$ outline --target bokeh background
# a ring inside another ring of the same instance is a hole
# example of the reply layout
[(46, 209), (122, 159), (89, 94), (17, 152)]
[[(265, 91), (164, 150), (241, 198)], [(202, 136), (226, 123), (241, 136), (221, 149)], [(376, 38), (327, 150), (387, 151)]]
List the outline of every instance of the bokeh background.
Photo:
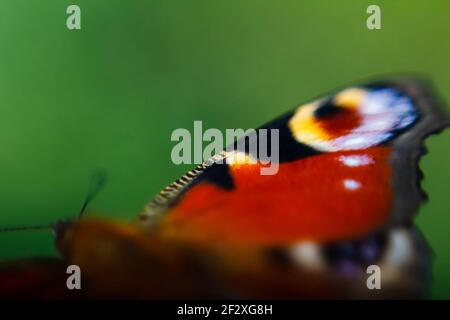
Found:
[[(410, 72), (424, 74), (433, 80), (444, 101), (450, 101), (450, 1), (283, 0), (219, 0), (157, 0), (149, 1), (127, 0), (1, 0), (0, 9), (0, 227), (51, 223), (57, 219), (77, 216), (91, 175), (99, 167), (108, 172), (108, 184), (92, 204), (90, 213), (127, 220), (132, 218), (155, 193), (187, 170), (190, 166), (175, 166), (170, 160), (171, 143), (170, 134), (176, 128), (192, 128), (194, 120), (203, 120), (205, 128), (253, 128), (299, 104), (339, 86), (369, 76)], [(417, 223), (435, 251), (432, 292), (434, 298), (450, 298), (450, 211), (449, 207), (450, 155), (450, 130), (427, 140), (429, 152), (419, 163), (425, 174), (423, 186), (429, 195), (429, 202), (420, 209)], [(50, 232), (0, 233), (0, 259), (55, 254)], [(66, 27), (66, 6), (76, 3), (82, 8), (82, 30), (69, 31)], [(366, 9), (369, 4), (379, 4), (382, 11), (382, 29), (374, 31), (366, 29)]]

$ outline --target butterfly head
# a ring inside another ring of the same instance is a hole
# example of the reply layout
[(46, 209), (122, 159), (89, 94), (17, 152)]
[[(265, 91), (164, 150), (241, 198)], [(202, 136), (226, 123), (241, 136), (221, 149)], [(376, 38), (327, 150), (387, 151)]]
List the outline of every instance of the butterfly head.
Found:
[(76, 220), (70, 219), (62, 219), (58, 220), (54, 223), (50, 225), (50, 226), (55, 237), (55, 242), (58, 243), (63, 239), (68, 230), (72, 227), (75, 221)]

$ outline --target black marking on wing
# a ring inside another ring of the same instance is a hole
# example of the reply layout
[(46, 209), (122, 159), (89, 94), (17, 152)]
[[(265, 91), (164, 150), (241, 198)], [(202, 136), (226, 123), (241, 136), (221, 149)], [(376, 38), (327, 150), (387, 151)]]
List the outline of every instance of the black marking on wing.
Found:
[(234, 182), (230, 172), (230, 168), (227, 164), (215, 163), (209, 167), (199, 174), (193, 182), (191, 187), (196, 184), (203, 183), (210, 183), (220, 187), (225, 190), (231, 191), (234, 187)]
[(332, 100), (333, 99), (328, 99), (320, 105), (315, 111), (314, 114), (315, 118), (320, 119), (326, 118), (334, 115), (338, 113), (343, 111), (343, 109), (335, 104)]
[[(238, 141), (246, 137), (243, 137), (236, 141), (234, 145), (237, 150), (251, 155), (255, 159), (260, 160), (259, 143), (259, 133), (261, 129), (266, 129), (269, 133), (271, 129), (279, 129), (279, 163), (294, 161), (315, 155), (322, 153), (310, 147), (295, 140), (288, 125), (290, 118), (294, 115), (294, 111), (292, 111), (256, 129), (257, 133), (257, 155), (250, 151), (248, 138), (245, 141), (245, 149), (241, 150), (238, 146), (239, 145)], [(270, 132), (267, 140), (267, 149), (271, 155), (272, 145), (271, 146)]]

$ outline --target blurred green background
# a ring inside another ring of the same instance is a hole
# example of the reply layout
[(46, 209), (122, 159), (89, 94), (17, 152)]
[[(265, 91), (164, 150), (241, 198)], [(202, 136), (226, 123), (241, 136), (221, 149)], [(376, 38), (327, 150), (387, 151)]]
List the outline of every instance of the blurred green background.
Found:
[[(192, 128), (193, 120), (203, 120), (205, 128), (248, 128), (257, 126), (303, 102), (344, 84), (369, 76), (387, 73), (420, 72), (430, 77), (445, 101), (450, 101), (450, 1), (369, 1), (357, 0), (335, 1), (195, 0), (187, 1), (75, 0), (0, 0), (0, 227), (51, 223), (60, 218), (76, 216), (85, 195), (89, 178), (96, 168), (104, 168), (108, 173), (108, 184), (92, 205), (92, 211), (107, 216), (131, 219), (154, 194), (190, 167), (172, 165), (170, 133), (177, 127)], [(430, 153), (422, 159), (421, 166), (425, 173), (424, 187), (431, 199), (420, 210), (418, 224), (435, 251), (433, 297), (450, 299), (450, 223), (448, 185), (450, 178), (450, 130), (426, 141)], [(0, 258), (13, 258), (54, 253), (51, 233), (44, 232), (0, 233)], [(382, 29), (373, 31), (366, 29), (366, 9), (369, 4), (379, 4), (382, 11)], [(82, 30), (69, 31), (66, 27), (66, 9), (69, 4), (79, 4), (82, 15)]]

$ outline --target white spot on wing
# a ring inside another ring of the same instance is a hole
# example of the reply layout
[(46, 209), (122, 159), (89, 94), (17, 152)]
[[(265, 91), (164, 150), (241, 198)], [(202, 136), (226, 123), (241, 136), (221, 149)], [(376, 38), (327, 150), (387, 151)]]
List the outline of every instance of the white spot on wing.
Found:
[(345, 165), (349, 167), (356, 167), (368, 165), (374, 163), (374, 160), (370, 157), (366, 155), (351, 155), (347, 156), (343, 155), (339, 157), (339, 161), (340, 161)]
[(312, 242), (303, 242), (292, 247), (291, 252), (292, 257), (294, 261), (298, 264), (316, 271), (323, 267), (323, 262), (321, 254), (319, 245)]
[(343, 182), (345, 188), (349, 190), (356, 190), (360, 188), (362, 184), (357, 181), (352, 179), (345, 179)]

